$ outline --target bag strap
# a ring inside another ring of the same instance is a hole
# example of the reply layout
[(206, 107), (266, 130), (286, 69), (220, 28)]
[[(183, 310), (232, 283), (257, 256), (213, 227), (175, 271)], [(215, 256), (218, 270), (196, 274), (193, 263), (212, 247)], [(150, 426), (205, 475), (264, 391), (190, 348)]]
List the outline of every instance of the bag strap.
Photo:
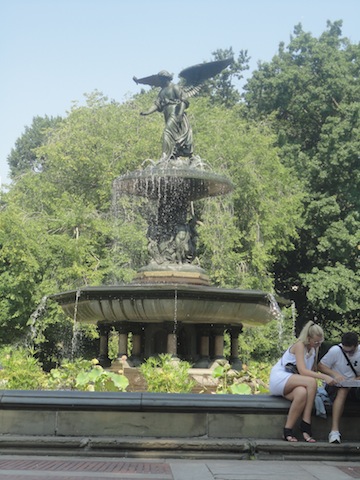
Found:
[(357, 377), (358, 375), (353, 365), (348, 357), (346, 353), (341, 346), (342, 345), (338, 345), (341, 350), (343, 353), (345, 357), (348, 362), (348, 363), (355, 375)]

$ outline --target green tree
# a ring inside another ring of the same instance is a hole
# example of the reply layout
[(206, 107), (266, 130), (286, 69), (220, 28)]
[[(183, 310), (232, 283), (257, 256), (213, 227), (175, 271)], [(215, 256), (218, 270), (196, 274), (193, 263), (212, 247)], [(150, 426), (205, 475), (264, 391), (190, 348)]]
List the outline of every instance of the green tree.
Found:
[(341, 20), (333, 23), (328, 22), (326, 30), (318, 39), (303, 31), (301, 25), (296, 26), (288, 46), (281, 44), (278, 53), (270, 62), (261, 64), (246, 85), (245, 100), (249, 117), (273, 125), (277, 133), (277, 140), (283, 164), (292, 169), (302, 183), (305, 194), (303, 202), (304, 206), (303, 224), (294, 250), (285, 252), (280, 256), (275, 268), (276, 285), (279, 290), (288, 294), (296, 303), (299, 313), (298, 329), (308, 318), (315, 318), (324, 325), (340, 325), (347, 321), (357, 324), (360, 307), (358, 292), (360, 285), (359, 275), (360, 189), (359, 159), (358, 155), (360, 136), (360, 88), (359, 84), (360, 62), (360, 44), (354, 45), (341, 36)]
[[(112, 180), (124, 169), (138, 158), (146, 158), (145, 154), (137, 155), (136, 151), (139, 147), (136, 134), (137, 124), (141, 125), (139, 112), (130, 101), (120, 106), (96, 93), (88, 96), (86, 108), (75, 106), (64, 121), (55, 124), (40, 146), (28, 153), (35, 154), (44, 167), (40, 169), (29, 168), (14, 180), (8, 192), (2, 196), (2, 208), (0, 212), (0, 283), (2, 291), (0, 319), (2, 342), (7, 343), (23, 337), (27, 333), (29, 321), (32, 328), (33, 341), (42, 344), (47, 341), (44, 335), (52, 331), (51, 324), (61, 326), (66, 320), (58, 307), (47, 305), (38, 324), (29, 318), (43, 298), (57, 292), (76, 288), (80, 286), (113, 283), (131, 280), (146, 250), (145, 237), (146, 227), (143, 219), (137, 220), (136, 212), (132, 212), (127, 199), (120, 200), (115, 217), (112, 205)], [(67, 353), (65, 346), (58, 350), (57, 343), (51, 348), (46, 346), (47, 351)], [(140, 148), (148, 151), (145, 135), (145, 140)], [(132, 150), (124, 155), (131, 143)]]
[(273, 290), (272, 266), (280, 252), (291, 249), (301, 213), (301, 192), (296, 178), (280, 161), (277, 150), (273, 145), (275, 140), (272, 131), (265, 126), (244, 120), (241, 105), (230, 109), (220, 106), (211, 105), (207, 99), (199, 99), (192, 107), (196, 118), (197, 142), (198, 150), (216, 171), (229, 177), (235, 187), (231, 196), (205, 200), (202, 205), (203, 210), (200, 216), (202, 223), (199, 227), (199, 252), (204, 266), (211, 273), (212, 281), (218, 285)]
[(53, 128), (61, 122), (61, 117), (43, 117), (37, 116), (33, 118), (33, 121), (30, 127), (26, 126), (23, 134), (16, 140), (15, 145), (7, 159), (10, 170), (10, 178), (15, 179), (17, 175), (24, 173), (29, 170), (36, 171), (41, 171), (43, 167), (43, 159), (36, 154), (36, 148), (46, 143)]
[(225, 49), (219, 49), (213, 52), (213, 60), (224, 60), (229, 58), (233, 58), (233, 63), (214, 78), (208, 80), (200, 92), (200, 96), (209, 97), (212, 104), (222, 105), (230, 108), (239, 103), (241, 99), (241, 95), (238, 89), (238, 82), (243, 79), (243, 72), (249, 69), (249, 62), (250, 58), (246, 50), (241, 50), (236, 58), (232, 47)]

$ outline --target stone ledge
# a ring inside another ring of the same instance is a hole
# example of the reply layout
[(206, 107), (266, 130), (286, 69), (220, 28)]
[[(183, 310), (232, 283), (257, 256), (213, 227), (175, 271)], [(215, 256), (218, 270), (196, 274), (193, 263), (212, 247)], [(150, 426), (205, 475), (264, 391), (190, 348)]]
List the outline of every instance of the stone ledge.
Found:
[(34, 391), (12, 390), (1, 390), (0, 395), (0, 405), (1, 409), (27, 408), (56, 410), (60, 409), (102, 410), (130, 411), (203, 412), (205, 410), (209, 412), (229, 412), (233, 411), (237, 413), (244, 411), (248, 413), (264, 413), (275, 410), (279, 413), (286, 412), (290, 403), (285, 399), (268, 395), (251, 395), (187, 394), (146, 393), (92, 392), (66, 391)]
[(0, 440), (0, 455), (11, 454), (46, 455), (79, 456), (89, 456), (98, 455), (110, 457), (147, 458), (231, 459), (244, 460), (254, 459), (263, 460), (279, 460), (358, 461), (360, 452), (360, 443), (346, 443), (339, 445), (334, 445), (323, 442), (309, 444), (305, 442), (289, 443), (279, 440), (262, 440), (250, 438), (237, 439), (227, 438), (212, 439), (206, 438), (155, 438), (121, 437), (117, 438), (109, 437), (64, 437), (42, 436), (1, 435)]
[[(119, 411), (137, 411), (144, 412), (151, 411), (170, 412), (174, 411), (183, 413), (190, 412), (206, 412), (218, 413), (223, 412), (267, 414), (271, 412), (279, 414), (287, 413), (290, 402), (282, 397), (278, 397), (267, 394), (251, 395), (216, 394), (181, 394), (138, 392), (101, 392), (18, 390), (0, 390), (0, 409), (25, 409), (70, 410)], [(348, 402), (345, 406), (344, 416), (360, 417), (359, 403)], [(327, 411), (331, 414), (331, 407), (327, 407)]]
[(311, 461), (315, 460), (320, 461), (359, 461), (360, 449), (360, 442), (348, 442), (340, 444), (330, 444), (326, 442), (319, 441), (313, 444), (311, 444), (301, 441), (294, 443), (287, 442), (280, 440), (257, 440), (255, 457), (260, 460), (307, 460)]

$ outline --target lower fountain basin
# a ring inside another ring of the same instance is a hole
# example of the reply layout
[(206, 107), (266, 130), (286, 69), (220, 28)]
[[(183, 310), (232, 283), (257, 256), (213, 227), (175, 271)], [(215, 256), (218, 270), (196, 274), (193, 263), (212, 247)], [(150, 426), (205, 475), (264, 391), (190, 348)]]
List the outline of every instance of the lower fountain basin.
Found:
[(114, 323), (123, 322), (158, 323), (169, 321), (176, 321), (191, 324), (211, 324), (255, 326), (266, 324), (279, 313), (279, 307), (273, 297), (265, 292), (248, 290), (227, 289), (195, 285), (159, 284), (87, 287), (52, 295), (50, 298), (58, 303), (69, 317), (85, 323)]

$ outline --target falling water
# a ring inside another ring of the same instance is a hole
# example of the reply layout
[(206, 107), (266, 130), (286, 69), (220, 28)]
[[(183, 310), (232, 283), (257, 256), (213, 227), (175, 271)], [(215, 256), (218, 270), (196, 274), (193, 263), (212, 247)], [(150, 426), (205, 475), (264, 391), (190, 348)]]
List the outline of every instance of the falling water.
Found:
[(270, 310), (270, 312), (273, 317), (278, 320), (282, 320), (283, 319), (283, 315), (278, 303), (275, 298), (273, 294), (269, 293), (267, 295), (270, 305), (269, 304)]
[(76, 352), (78, 348), (79, 339), (79, 335), (80, 331), (78, 322), (77, 321), (77, 316), (79, 300), (81, 294), (81, 290), (79, 289), (76, 291), (74, 308), (73, 323), (72, 339), (71, 344), (71, 358), (73, 361)]
[(296, 334), (296, 308), (295, 303), (293, 300), (291, 303), (292, 323), (293, 321), (293, 335), (295, 338)]
[(178, 300), (178, 296), (177, 289), (175, 289), (174, 296), (174, 328), (173, 333), (176, 334), (177, 332), (177, 316)]
[(30, 327), (29, 332), (27, 336), (26, 342), (29, 346), (34, 344), (34, 342), (37, 336), (38, 330), (38, 321), (43, 315), (45, 313), (47, 304), (48, 296), (44, 296), (41, 300), (36, 309), (30, 316), (29, 320), (26, 324)]
[(284, 322), (284, 316), (274, 296), (275, 295), (268, 293), (268, 297), (270, 304), (270, 311), (273, 317), (277, 320), (278, 336), (279, 341), (278, 342), (278, 348), (280, 353), (281, 353), (283, 348), (282, 346), (283, 342)]
[(283, 341), (284, 323), (284, 316), (282, 315), (281, 314), (278, 318), (278, 324), (277, 322), (278, 330), (278, 340), (279, 338), (278, 344), (278, 348), (280, 354), (283, 350)]

